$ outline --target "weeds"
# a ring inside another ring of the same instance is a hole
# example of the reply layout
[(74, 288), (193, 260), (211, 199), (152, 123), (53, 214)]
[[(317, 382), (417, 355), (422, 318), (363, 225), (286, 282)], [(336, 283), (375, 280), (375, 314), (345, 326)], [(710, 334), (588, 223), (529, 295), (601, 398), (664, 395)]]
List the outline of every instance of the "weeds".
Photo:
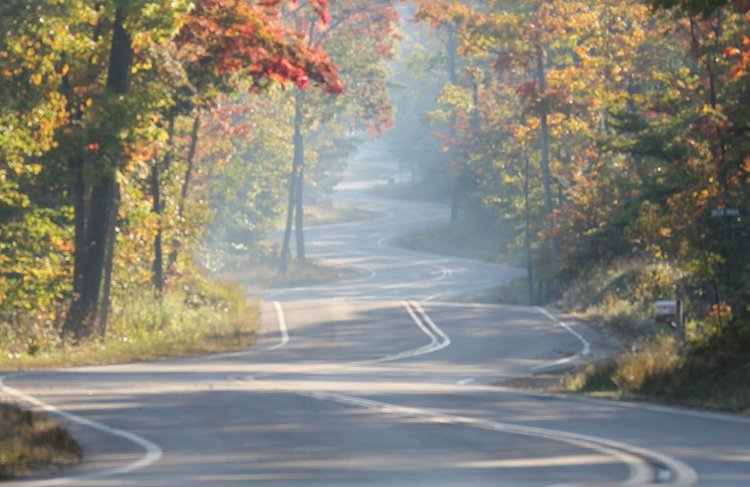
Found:
[[(427, 228), (408, 235), (399, 240), (399, 246), (412, 250), (439, 254), (498, 263), (503, 263), (520, 261), (518, 256), (514, 255), (509, 258), (505, 252), (509, 245), (513, 234), (512, 230), (501, 224), (492, 224), (476, 220), (468, 219), (444, 226)], [(471, 234), (471, 238), (467, 240), (466, 236)]]
[(28, 476), (41, 470), (46, 469), (52, 470), (78, 462), (81, 457), (81, 449), (68, 433), (55, 422), (43, 415), (28, 411), (22, 410), (12, 405), (0, 404), (0, 480)]
[[(259, 324), (258, 302), (247, 301), (241, 288), (232, 284), (204, 280), (198, 283), (185, 284), (180, 288), (168, 291), (161, 297), (153, 293), (118, 297), (113, 302), (109, 328), (104, 339), (98, 338), (75, 344), (63, 340), (57, 335), (50, 334), (37, 337), (31, 344), (21, 336), (3, 343), (0, 368), (18, 370), (43, 367), (62, 367), (82, 365), (107, 364), (185, 356), (245, 348), (253, 344)], [(6, 335), (13, 334), (5, 330)]]
[(220, 257), (221, 264), (216, 266), (215, 274), (222, 279), (237, 283), (252, 292), (258, 292), (268, 289), (285, 287), (304, 286), (344, 279), (354, 275), (348, 270), (324, 266), (309, 258), (303, 263), (290, 258), (286, 274), (280, 276), (278, 268), (278, 248), (274, 245), (266, 245), (258, 248), (255, 252), (229, 253), (223, 253)]

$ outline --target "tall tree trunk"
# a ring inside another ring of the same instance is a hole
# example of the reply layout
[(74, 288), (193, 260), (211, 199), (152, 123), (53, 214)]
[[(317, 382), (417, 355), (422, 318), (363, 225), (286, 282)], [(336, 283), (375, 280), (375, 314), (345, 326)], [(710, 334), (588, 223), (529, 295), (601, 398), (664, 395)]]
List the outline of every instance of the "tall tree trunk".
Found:
[[(123, 157), (123, 153), (109, 154), (109, 160), (101, 156), (96, 173), (96, 178), (92, 183), (91, 197), (86, 224), (85, 250), (87, 255), (81, 267), (80, 290), (72, 307), (75, 312), (77, 323), (71, 323), (67, 330), (76, 339), (88, 337), (98, 329), (106, 328), (106, 323), (97, 323), (99, 316), (98, 309), (109, 305), (101, 300), (103, 288), (108, 288), (112, 273), (106, 271), (112, 266), (113, 252), (107, 252), (109, 241), (109, 216), (116, 210), (119, 199), (116, 183), (116, 177), (118, 166)], [(129, 93), (130, 79), (133, 56), (131, 37), (125, 28), (127, 14), (125, 6), (118, 6), (114, 18), (107, 82), (107, 89), (113, 93), (123, 95)]]
[(527, 265), (527, 274), (529, 290), (529, 303), (530, 305), (535, 303), (534, 295), (533, 274), (533, 261), (531, 241), (531, 223), (529, 203), (530, 166), (529, 155), (525, 153), (524, 182), (524, 202), (525, 224), (525, 245)]
[(178, 212), (181, 218), (184, 214), (184, 210), (189, 190), (189, 186), (191, 181), (198, 140), (201, 121), (199, 112), (195, 116), (191, 132), (191, 136), (189, 150), (187, 160), (187, 167), (181, 191), (181, 200)]
[(88, 250), (81, 284), (80, 307), (82, 320), (74, 331), (74, 337), (78, 339), (90, 336), (97, 328), (97, 312), (101, 304), (100, 298), (105, 276), (105, 269), (108, 264), (107, 259), (108, 233), (108, 222), (116, 186), (114, 174), (101, 175), (97, 182), (93, 184), (88, 220), (86, 241)]
[(115, 183), (111, 203), (107, 217), (107, 245), (104, 263), (104, 276), (101, 303), (99, 307), (98, 330), (100, 337), (103, 341), (106, 337), (111, 299), (111, 290), (115, 248), (117, 235), (117, 223), (120, 204), (120, 189), (119, 184)]
[(302, 133), (302, 95), (298, 93), (296, 98), (295, 117), (294, 154), (295, 161), (297, 168), (295, 205), (296, 207), (295, 222), (297, 254), (297, 258), (302, 264), (306, 259), (304, 229), (304, 158), (304, 137)]
[(75, 231), (74, 236), (75, 240), (73, 286), (74, 297), (66, 316), (63, 328), (63, 335), (70, 336), (78, 336), (78, 329), (83, 321), (85, 312), (84, 304), (81, 298), (84, 286), (84, 280), (87, 273), (86, 268), (88, 251), (87, 230), (87, 186), (85, 176), (85, 163), (83, 157), (73, 157), (69, 162), (75, 178), (71, 189), (74, 196), (74, 225)]
[(296, 172), (294, 166), (290, 176), (287, 213), (284, 236), (279, 258), (279, 275), (285, 275), (288, 269), (288, 264), (292, 231), (295, 210), (296, 182)]
[[(458, 80), (457, 71), (457, 41), (456, 26), (451, 23), (448, 28), (447, 57), (447, 61), (448, 77), (451, 84), (456, 85)], [(460, 181), (462, 170), (462, 164), (458, 164), (457, 173), (454, 178), (451, 196), (451, 222), (454, 223), (458, 221), (459, 215), (459, 208), (461, 192)], [(451, 119), (449, 130), (450, 139), (455, 140), (456, 136), (456, 118), (454, 113)], [(452, 150), (451, 154), (454, 159), (457, 158), (456, 150)]]
[[(179, 222), (183, 220), (191, 180), (192, 176), (199, 137), (199, 132), (201, 124), (200, 112), (197, 112), (194, 118), (191, 133), (190, 144), (187, 159), (187, 165), (181, 190), (180, 201), (178, 205), (178, 216)], [(179, 239), (173, 239), (173, 249), (170, 255), (167, 267), (168, 272), (171, 272), (175, 265), (177, 260), (181, 243)]]
[[(548, 227), (552, 228), (553, 201), (550, 165), (548, 114), (549, 109), (545, 101), (541, 106), (540, 120), (541, 118), (540, 133), (541, 166), (543, 174), (543, 184), (544, 192), (545, 212)], [(541, 95), (544, 97), (547, 91), (545, 58), (543, 50), (541, 45), (536, 45), (537, 79)], [(554, 236), (550, 236), (550, 248), (553, 259), (556, 259), (558, 252), (557, 242)]]
[[(160, 295), (163, 293), (164, 285), (163, 232), (163, 207), (161, 201), (161, 197), (160, 168), (157, 160), (153, 160), (151, 180), (153, 203), (152, 210), (155, 214), (157, 219), (157, 229), (154, 241), (154, 258), (152, 267), (153, 273), (153, 285)], [(167, 151), (164, 157), (163, 164), (165, 169), (170, 165), (172, 152), (172, 146), (174, 138), (174, 134), (176, 113), (170, 110), (168, 117), (168, 128)]]
[(304, 206), (302, 201), (303, 191), (302, 187), (304, 174), (304, 154), (302, 130), (302, 116), (301, 97), (298, 92), (295, 96), (295, 110), (294, 127), (295, 131), (293, 140), (294, 148), (294, 153), (289, 185), (289, 192), (286, 223), (284, 237), (280, 253), (279, 274), (283, 275), (287, 272), (290, 252), (292, 231), (294, 226), (296, 230), (296, 235), (298, 258), (304, 261)]
[(163, 275), (163, 259), (162, 236), (162, 216), (160, 196), (160, 170), (158, 162), (155, 159), (152, 163), (151, 181), (152, 191), (152, 211), (156, 216), (156, 223), (157, 227), (154, 242), (154, 259), (152, 265), (152, 283), (160, 295), (163, 291), (164, 280)]

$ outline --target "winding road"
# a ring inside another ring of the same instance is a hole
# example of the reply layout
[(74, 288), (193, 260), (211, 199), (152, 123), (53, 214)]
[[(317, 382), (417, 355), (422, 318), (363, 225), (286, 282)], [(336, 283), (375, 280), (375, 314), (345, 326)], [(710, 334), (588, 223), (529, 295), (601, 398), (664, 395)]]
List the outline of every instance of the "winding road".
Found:
[[(378, 213), (372, 220), (313, 228), (307, 234), (311, 257), (357, 271), (349, 280), (306, 288), (274, 290), (263, 295), (263, 330), (257, 347), (246, 351), (197, 358), (104, 367), (90, 367), (11, 375), (0, 378), (1, 395), (59, 415), (86, 450), (84, 462), (49, 479), (2, 484), (17, 486), (337, 486), (616, 486), (669, 485), (750, 486), (750, 417), (518, 390), (495, 385), (538, 371), (584, 361), (603, 353), (604, 337), (580, 324), (564, 322), (542, 308), (483, 305), (451, 301), (455, 296), (522, 275), (520, 270), (500, 265), (406, 251), (392, 246), (398, 235), (446, 220), (447, 210), (440, 204), (396, 202), (367, 195), (367, 181), (340, 184), (336, 197)], [(394, 165), (375, 143), (361, 151), (357, 164), (389, 172)]]

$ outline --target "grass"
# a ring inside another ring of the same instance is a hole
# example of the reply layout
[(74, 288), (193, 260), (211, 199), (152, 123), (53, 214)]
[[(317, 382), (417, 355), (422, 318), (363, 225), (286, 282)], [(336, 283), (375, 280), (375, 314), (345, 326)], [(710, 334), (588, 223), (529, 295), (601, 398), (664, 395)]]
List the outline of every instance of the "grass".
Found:
[(275, 256), (266, 254), (261, 256), (252, 256), (248, 257), (236, 256), (229, 257), (226, 264), (220, 274), (222, 278), (241, 284), (252, 292), (258, 292), (269, 289), (308, 286), (348, 278), (354, 276), (351, 271), (324, 266), (308, 258), (303, 264), (295, 259), (290, 259), (286, 275), (280, 275), (278, 271), (278, 261)]
[(0, 362), (0, 370), (21, 370), (121, 363), (198, 355), (246, 348), (254, 344), (259, 326), (259, 307), (257, 301), (247, 301), (243, 289), (233, 284), (205, 280), (199, 283), (186, 284), (165, 294), (161, 299), (153, 294), (115, 298), (108, 331), (104, 340), (93, 339), (74, 344), (60, 340), (58, 334), (38, 335), (33, 338), (15, 335), (6, 330)]
[(79, 446), (66, 431), (55, 422), (43, 415), (6, 404), (0, 404), (0, 480), (29, 477), (44, 472), (50, 472), (78, 462), (81, 457), (81, 450)]
[(305, 208), (305, 215), (307, 226), (317, 226), (356, 222), (366, 220), (373, 218), (376, 214), (370, 211), (344, 204), (328, 202), (316, 205), (312, 205)]
[(599, 364), (592, 364), (565, 377), (556, 390), (623, 399), (653, 401), (677, 405), (750, 414), (750, 366), (745, 357), (750, 341), (747, 337), (729, 340), (725, 337), (712, 339), (702, 343), (681, 344), (671, 335), (661, 335), (651, 339), (639, 349), (627, 351), (612, 359)]
[(524, 306), (533, 304), (529, 298), (528, 281), (526, 278), (519, 278), (508, 281), (500, 286), (485, 289), (475, 293), (467, 294), (458, 299), (459, 301), (476, 303), (493, 304), (524, 305)]
[(399, 240), (399, 245), (407, 249), (497, 263), (505, 263), (521, 259), (516, 255), (507, 256), (506, 250), (512, 238), (513, 233), (511, 229), (505, 226), (472, 219), (466, 219), (443, 226), (424, 229), (406, 236)]
[(392, 182), (374, 187), (369, 191), (373, 194), (380, 197), (400, 200), (417, 201), (427, 201), (444, 202), (449, 201), (451, 192), (450, 185), (444, 181), (434, 181), (434, 184), (416, 183), (398, 183)]
[(680, 274), (667, 264), (631, 260), (617, 263), (606, 269), (595, 270), (569, 286), (562, 300), (562, 305), (588, 321), (593, 321), (619, 336), (625, 346), (617, 355), (601, 363), (589, 365), (564, 377), (557, 389), (561, 391), (635, 400), (642, 400), (750, 414), (750, 364), (746, 359), (750, 344), (750, 327), (736, 322), (730, 326), (720, 326), (710, 317), (701, 320), (693, 319), (686, 324), (686, 338), (677, 337), (671, 326), (655, 322), (651, 315), (654, 300), (670, 297)]

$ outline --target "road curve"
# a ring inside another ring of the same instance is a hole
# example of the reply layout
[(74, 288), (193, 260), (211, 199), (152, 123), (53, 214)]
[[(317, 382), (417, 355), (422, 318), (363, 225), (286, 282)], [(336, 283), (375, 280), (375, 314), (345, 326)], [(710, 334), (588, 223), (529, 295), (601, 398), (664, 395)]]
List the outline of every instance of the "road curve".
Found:
[[(354, 279), (314, 287), (268, 291), (263, 306), (264, 329), (259, 345), (251, 350), (199, 358), (105, 367), (91, 367), (4, 376), (0, 380), (2, 395), (61, 416), (85, 448), (83, 463), (53, 478), (2, 485), (160, 486), (249, 485), (287, 486), (374, 485), (391, 486), (535, 486), (669, 485), (750, 486), (750, 418), (682, 409), (528, 392), (492, 386), (531, 372), (596, 356), (602, 339), (595, 330), (562, 322), (546, 310), (528, 307), (498, 306), (451, 302), (452, 296), (521, 275), (516, 268), (406, 251), (392, 247), (397, 235), (445, 220), (447, 211), (439, 204), (393, 202), (366, 195), (363, 184), (341, 185), (337, 197), (379, 213), (373, 220), (311, 229), (308, 233), (310, 253), (314, 258), (358, 270)], [(374, 145), (360, 153), (359, 163), (388, 173), (387, 156)]]

